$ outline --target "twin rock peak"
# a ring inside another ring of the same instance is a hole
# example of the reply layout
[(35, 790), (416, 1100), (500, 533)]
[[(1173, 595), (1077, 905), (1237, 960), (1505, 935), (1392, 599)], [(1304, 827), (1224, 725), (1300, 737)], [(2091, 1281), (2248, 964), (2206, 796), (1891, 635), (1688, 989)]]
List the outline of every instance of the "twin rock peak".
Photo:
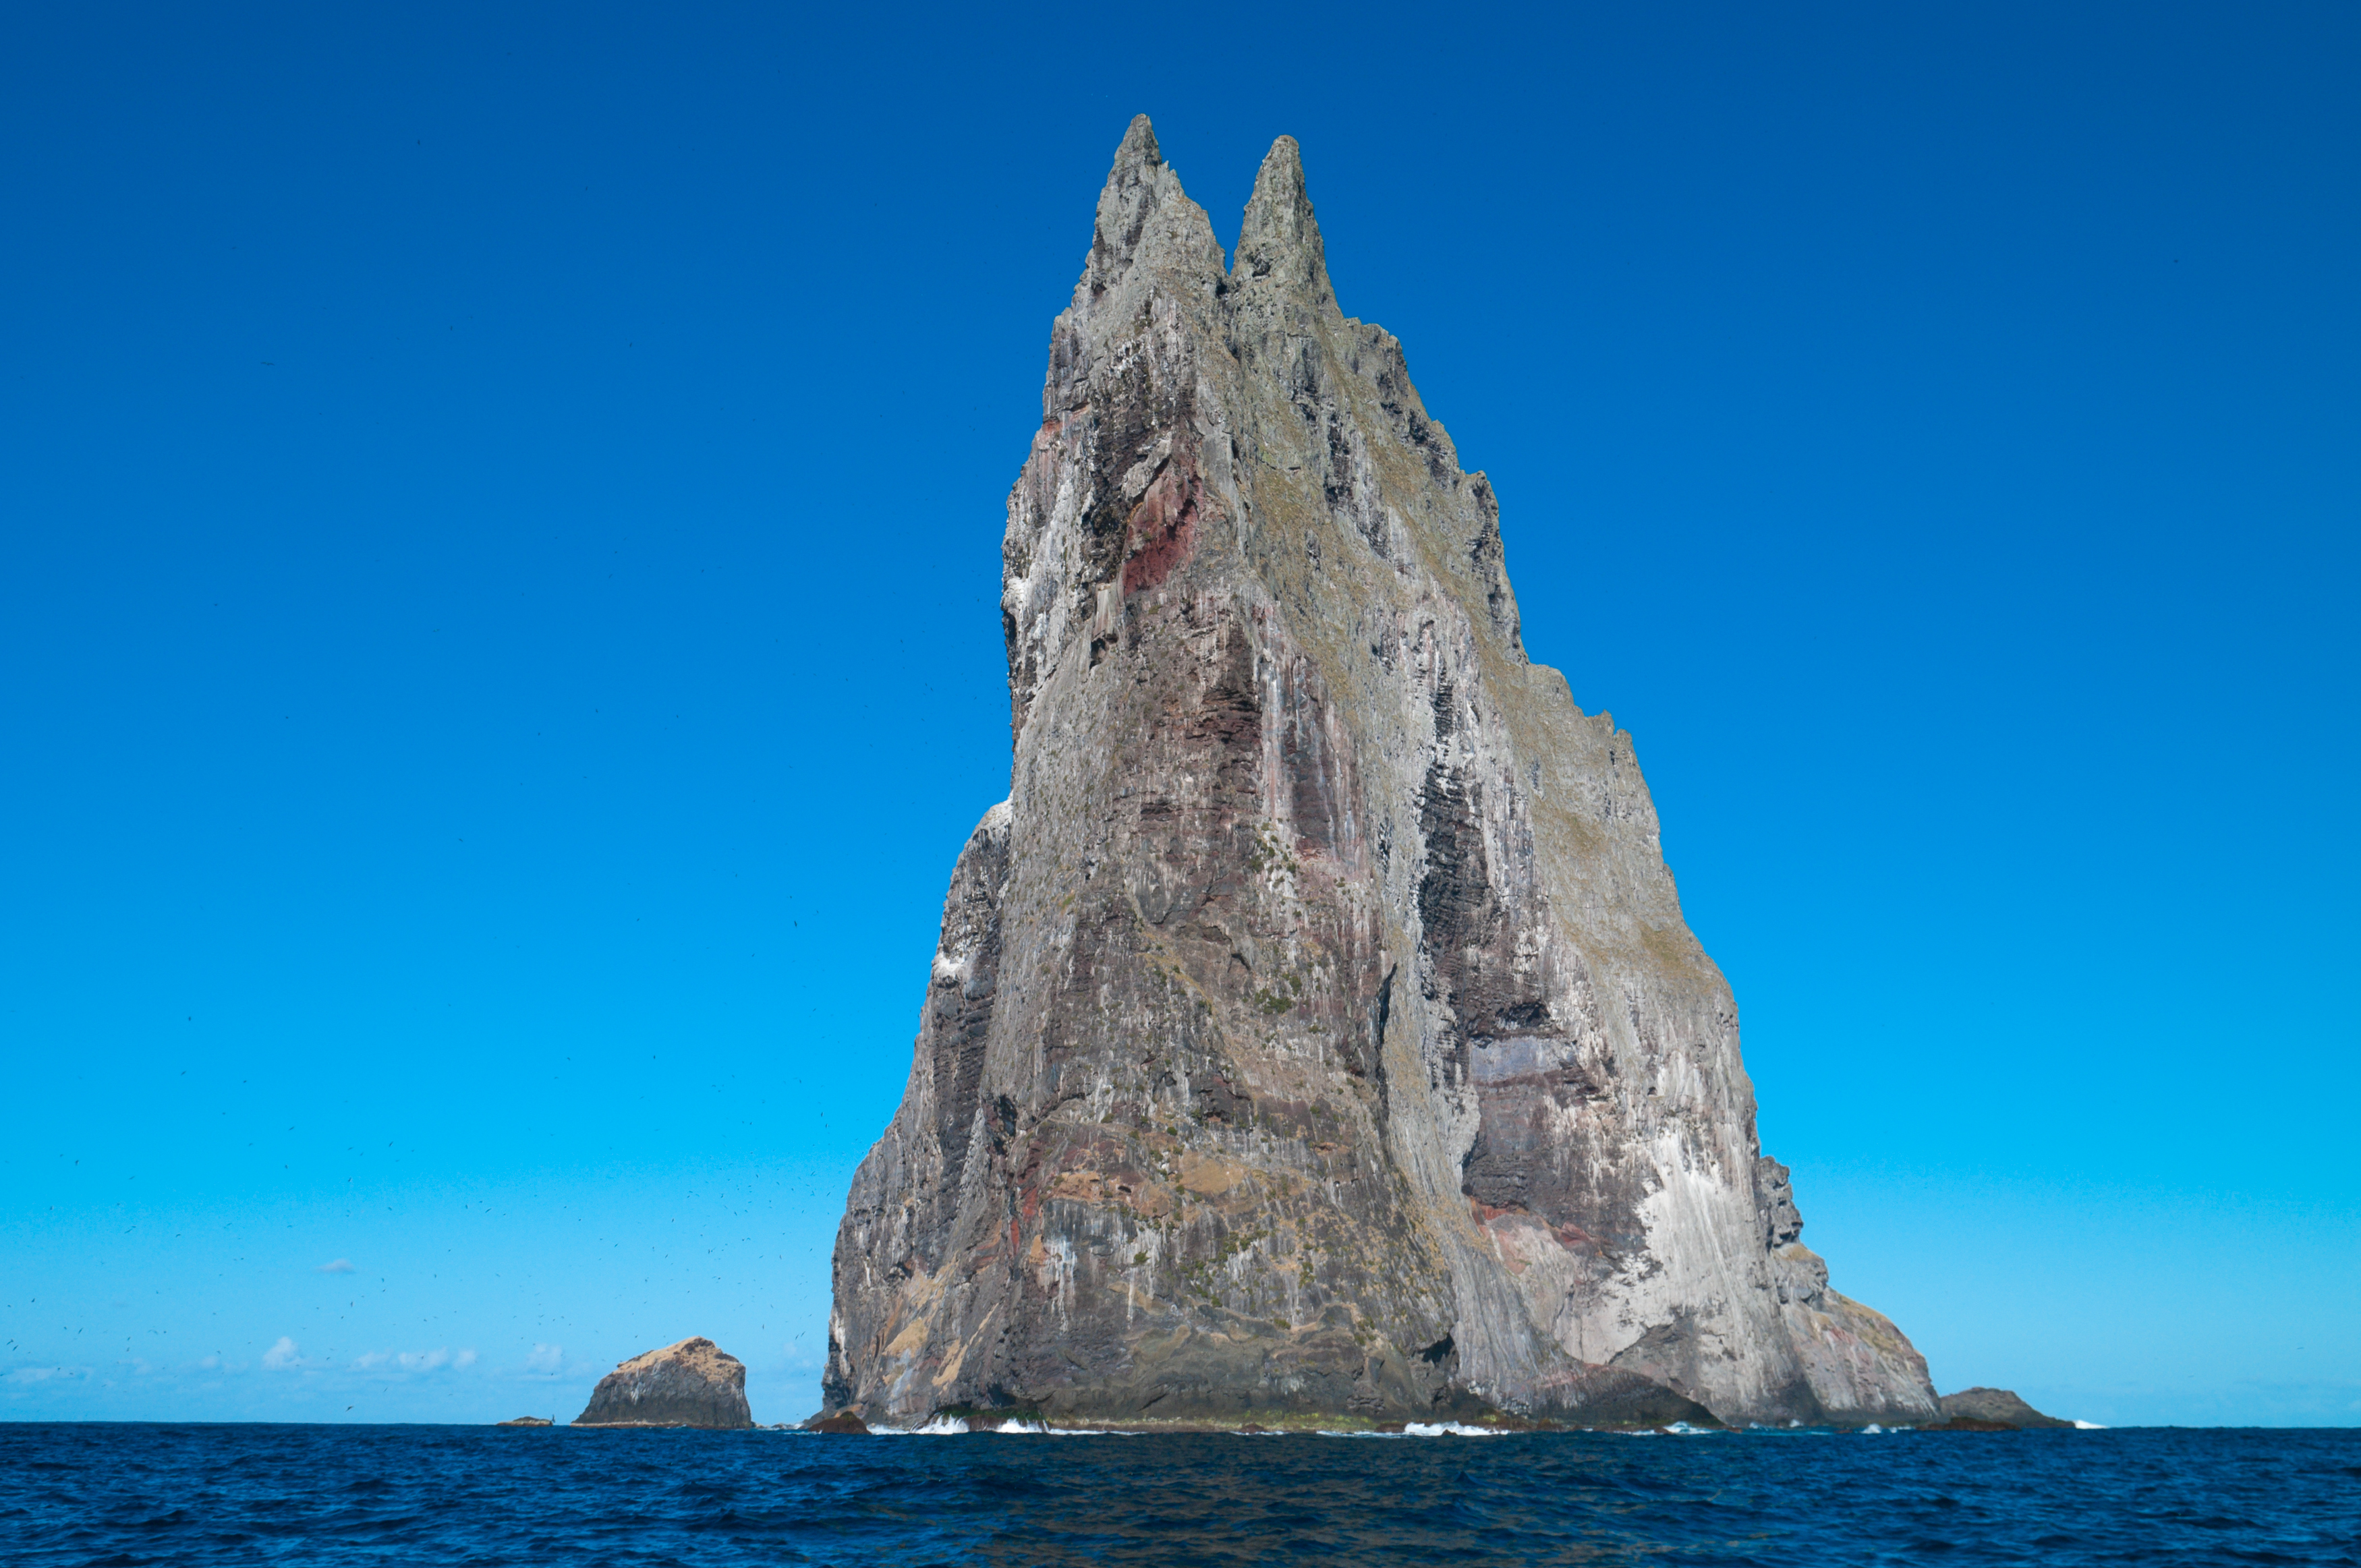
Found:
[(942, 1411), (1021, 1410), (1064, 1421), (1531, 1420), (1577, 1424), (1938, 1420), (1924, 1361), (1890, 1321), (1836, 1292), (1806, 1247), (1785, 1168), (1761, 1156), (1730, 988), (1685, 924), (1630, 736), (1577, 708), (1561, 674), (1525, 657), (1492, 492), (1422, 406), (1395, 338), (1339, 311), (1295, 141), (1281, 137), (1259, 170), (1231, 266), (1140, 116), (1117, 148), (1080, 282), (1052, 329), (1041, 423), (1007, 503), (1002, 597), (1014, 747), (1009, 797), (987, 811), (956, 861), (903, 1103), (856, 1175), (837, 1244), (825, 1414), (914, 1426)]

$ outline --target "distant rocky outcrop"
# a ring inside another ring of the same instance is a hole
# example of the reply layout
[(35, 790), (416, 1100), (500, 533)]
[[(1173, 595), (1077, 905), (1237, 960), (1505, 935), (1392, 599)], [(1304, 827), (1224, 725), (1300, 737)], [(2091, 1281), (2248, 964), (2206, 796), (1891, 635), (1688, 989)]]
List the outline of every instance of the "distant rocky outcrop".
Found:
[[(1227, 1422), (1321, 1412), (1378, 1423), (1507, 1415), (1581, 1424), (1931, 1421), (1938, 1412), (1923, 1360), (1891, 1321), (1829, 1288), (1778, 1162), (1762, 1158), (1730, 987), (1686, 925), (1631, 734), (1577, 707), (1561, 674), (1529, 661), (1505, 565), (1499, 499), (1421, 402), (1397, 339), (1340, 312), (1295, 141), (1281, 137), (1262, 164), (1230, 258), (1139, 117), (1116, 149), (1079, 284), (1052, 329), (1040, 423), (1006, 508), (1002, 600), (1014, 751), (1009, 798), (986, 811), (954, 866), (905, 1099), (854, 1178), (837, 1243), (824, 1414), (906, 1427), (946, 1408), (1038, 1410), (1048, 1420)], [(1674, 590), (1599, 580), (1595, 594)]]
[(833, 1415), (817, 1416), (805, 1423), (804, 1430), (823, 1434), (839, 1435), (852, 1435), (866, 1434), (870, 1429), (859, 1415), (848, 1412), (840, 1412)]
[(744, 1392), (745, 1365), (707, 1338), (693, 1337), (624, 1362), (599, 1381), (585, 1411), (572, 1424), (578, 1426), (675, 1426), (740, 1430), (752, 1425)]
[(2013, 1391), (1978, 1387), (1939, 1398), (1939, 1410), (1946, 1422), (1960, 1425), (1962, 1430), (2011, 1429), (2073, 1429), (2075, 1422), (2049, 1417), (2034, 1409)]
[(553, 1419), (534, 1416), (523, 1416), (495, 1423), (501, 1427), (550, 1427), (555, 1424)]

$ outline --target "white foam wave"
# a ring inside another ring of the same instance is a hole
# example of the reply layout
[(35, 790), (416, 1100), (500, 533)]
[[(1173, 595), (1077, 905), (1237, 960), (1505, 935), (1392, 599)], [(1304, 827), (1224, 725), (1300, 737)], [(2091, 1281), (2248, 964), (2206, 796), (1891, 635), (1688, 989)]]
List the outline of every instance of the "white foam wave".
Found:
[(869, 1428), (872, 1434), (882, 1436), (931, 1436), (963, 1435), (971, 1431), (970, 1423), (960, 1418), (938, 1416), (915, 1428), (895, 1428), (879, 1425)]
[(1679, 1436), (1717, 1436), (1720, 1429), (1697, 1427), (1684, 1421), (1675, 1421), (1662, 1427), (1641, 1429), (1609, 1429), (1608, 1434), (1635, 1437)]
[(871, 1427), (871, 1433), (881, 1436), (947, 1436), (969, 1434), (1073, 1436), (1134, 1435), (1104, 1429), (1051, 1428), (1042, 1422), (1010, 1419), (994, 1424), (976, 1424), (964, 1418), (938, 1415), (917, 1428)]
[[(1493, 1429), (1446, 1421), (1436, 1423), (1408, 1422), (1400, 1431), (1318, 1430), (1312, 1435), (1326, 1437), (1367, 1439), (1396, 1439), (1412, 1437), (1465, 1436), (1488, 1437), (1503, 1434)], [(1264, 1433), (1263, 1435), (1285, 1435), (1279, 1433)]]

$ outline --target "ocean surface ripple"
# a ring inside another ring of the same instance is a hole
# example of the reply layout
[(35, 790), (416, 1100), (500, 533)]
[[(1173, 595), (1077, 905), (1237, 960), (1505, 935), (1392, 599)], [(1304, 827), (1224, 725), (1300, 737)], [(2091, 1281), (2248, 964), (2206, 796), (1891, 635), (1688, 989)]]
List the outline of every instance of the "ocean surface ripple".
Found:
[(774, 1563), (1246, 1564), (1279, 1562), (1762, 1564), (1982, 1563), (2361, 1564), (2361, 1430), (2154, 1430), (2002, 1434), (1562, 1434), (1378, 1440), (1298, 1435), (1046, 1436), (1003, 1434), (885, 1440), (756, 1431), (504, 1430), (478, 1427), (0, 1423), (0, 1556), (12, 1564), (709, 1564)]

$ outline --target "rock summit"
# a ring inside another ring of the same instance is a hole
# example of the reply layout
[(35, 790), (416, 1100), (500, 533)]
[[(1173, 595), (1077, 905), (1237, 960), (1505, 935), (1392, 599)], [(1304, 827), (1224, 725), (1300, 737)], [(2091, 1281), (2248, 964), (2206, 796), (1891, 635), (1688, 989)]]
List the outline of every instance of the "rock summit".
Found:
[(1685, 924), (1631, 735), (1577, 707), (1561, 674), (1528, 660), (1504, 561), (1499, 499), (1422, 403), (1393, 336), (1340, 311), (1295, 140), (1280, 137), (1262, 164), (1230, 258), (1139, 117), (1117, 148), (1078, 287), (1052, 329), (1040, 423), (1006, 508), (1002, 602), (1014, 752), (1009, 797), (985, 813), (954, 866), (905, 1099), (855, 1177), (837, 1243), (825, 1413), (908, 1426), (944, 1408), (1037, 1410), (1048, 1420), (1231, 1420), (1253, 1412), (1384, 1422), (1493, 1413), (1567, 1423), (1917, 1421), (1938, 1413), (1923, 1359), (1886, 1318), (1835, 1291), (1802, 1234), (1786, 1168), (1761, 1156), (1730, 987)]

